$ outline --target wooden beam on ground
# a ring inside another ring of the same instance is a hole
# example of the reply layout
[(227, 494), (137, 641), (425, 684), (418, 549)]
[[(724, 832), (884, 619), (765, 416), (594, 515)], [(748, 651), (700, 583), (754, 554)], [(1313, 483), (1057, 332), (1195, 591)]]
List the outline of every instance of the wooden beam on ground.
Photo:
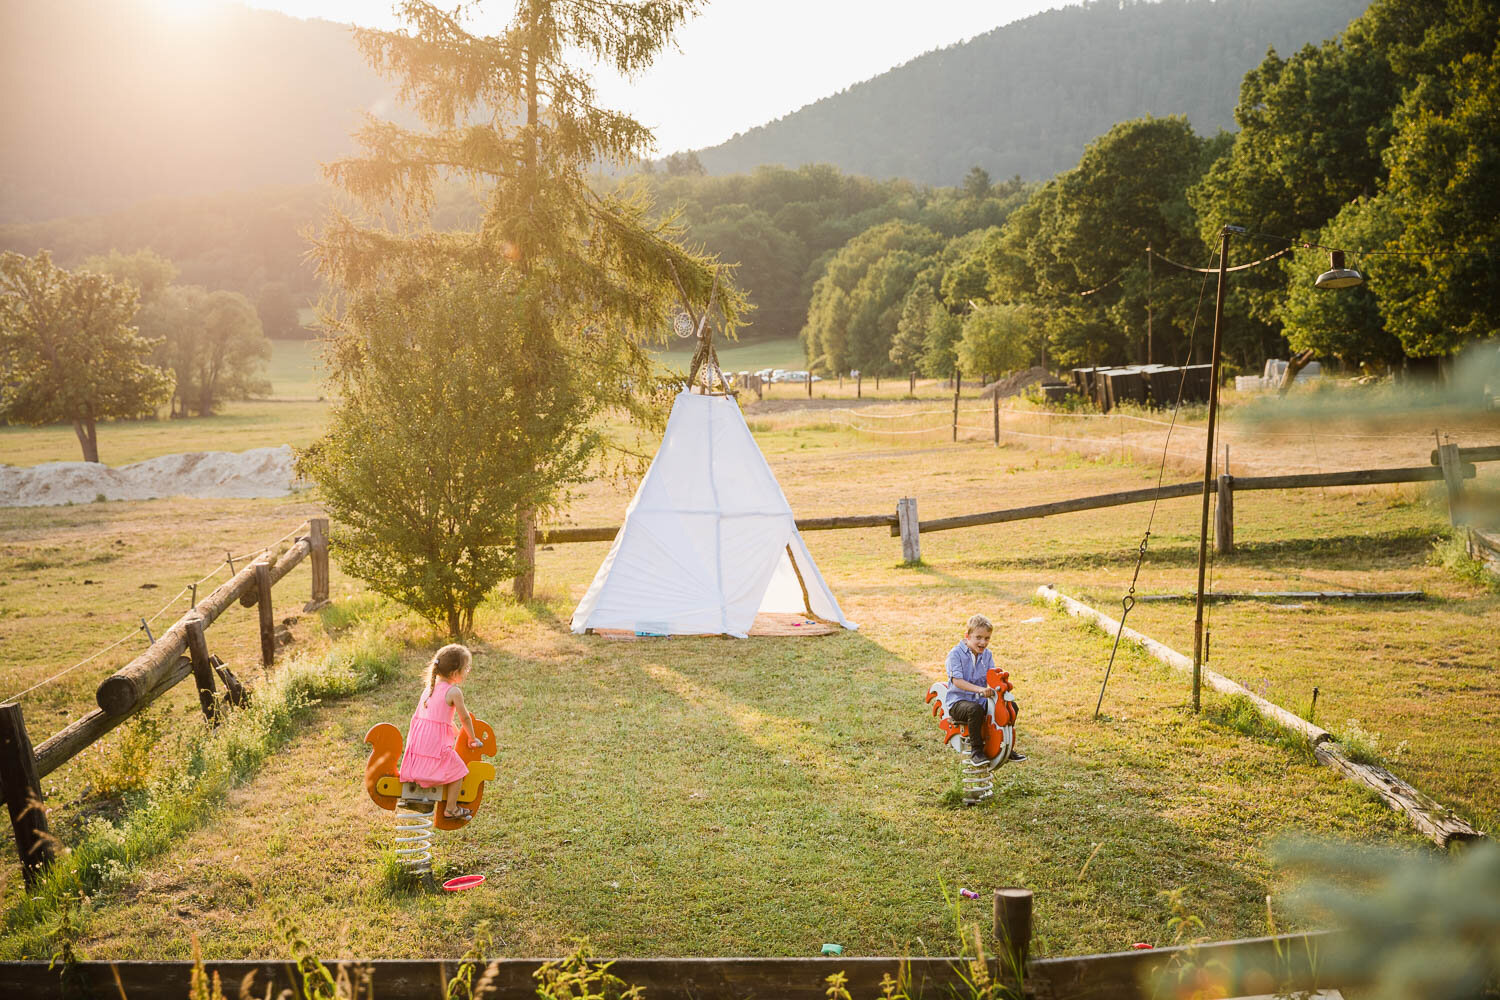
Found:
[[(1204, 596), (1211, 602), (1238, 601), (1305, 601), (1328, 600), (1389, 601), (1419, 601), (1425, 599), (1425, 591), (1410, 591), (1368, 592), (1316, 591), (1265, 591), (1243, 592), (1215, 592)], [(1195, 600), (1194, 593), (1137, 595), (1136, 602), (1183, 602)]]
[(156, 685), (128, 705), (122, 712), (113, 713), (101, 708), (93, 710), (50, 737), (36, 748), (38, 776), (45, 776), (110, 731), (142, 710), (193, 672), (190, 657), (179, 655), (167, 671), (157, 677)]
[[(1120, 622), (1072, 598), (1062, 594), (1050, 585), (1042, 585), (1035, 593), (1045, 601), (1059, 606), (1069, 614), (1095, 623), (1110, 636), (1121, 634), (1123, 639), (1137, 644), (1156, 659), (1186, 674), (1192, 674), (1192, 659), (1133, 629), (1124, 628), (1122, 633)], [(1265, 717), (1304, 736), (1315, 745), (1333, 739), (1327, 731), (1262, 698), (1236, 682), (1205, 667), (1202, 671), (1203, 682), (1222, 694), (1247, 698)]]
[[(1334, 743), (1331, 734), (1252, 693), (1240, 685), (1212, 671), (1203, 669), (1203, 681), (1222, 693), (1245, 697), (1268, 719), (1308, 737), (1319, 761), (1340, 771), (1344, 776), (1373, 788), (1394, 809), (1406, 814), (1421, 831), (1443, 847), (1456, 840), (1475, 839), (1484, 836), (1460, 817), (1382, 768), (1351, 762)], [(1119, 622), (1074, 599), (1060, 593), (1048, 584), (1037, 589), (1039, 597), (1062, 608), (1071, 615), (1093, 621), (1109, 635), (1121, 634), (1123, 638), (1139, 644), (1156, 658), (1181, 671), (1190, 672), (1192, 664), (1189, 658), (1132, 629), (1121, 629)]]
[(1483, 531), (1470, 527), (1467, 532), (1466, 545), (1469, 555), (1484, 564), (1492, 572), (1500, 576), (1500, 533)]
[(1351, 761), (1336, 743), (1313, 747), (1320, 762), (1339, 771), (1345, 776), (1374, 790), (1393, 810), (1403, 813), (1427, 836), (1440, 846), (1446, 848), (1455, 842), (1462, 843), (1484, 839), (1483, 834), (1454, 812), (1378, 765)]

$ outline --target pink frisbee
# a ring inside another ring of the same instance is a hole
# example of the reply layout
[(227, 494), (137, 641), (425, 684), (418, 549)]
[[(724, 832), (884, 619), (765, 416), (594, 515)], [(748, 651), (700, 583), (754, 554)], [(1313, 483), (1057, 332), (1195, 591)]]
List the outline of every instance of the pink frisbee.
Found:
[(452, 892), (466, 890), (482, 884), (485, 880), (485, 875), (464, 875), (447, 880), (441, 884), (444, 890)]

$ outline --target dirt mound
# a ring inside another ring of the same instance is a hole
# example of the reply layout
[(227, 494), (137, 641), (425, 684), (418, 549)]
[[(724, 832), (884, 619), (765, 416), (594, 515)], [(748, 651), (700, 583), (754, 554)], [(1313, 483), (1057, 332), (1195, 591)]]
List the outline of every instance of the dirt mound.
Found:
[(1034, 366), (1028, 369), (1007, 376), (987, 385), (979, 394), (981, 398), (989, 399), (995, 397), (1006, 398), (1017, 395), (1032, 385), (1051, 380), (1051, 374), (1042, 366)]
[(48, 463), (29, 468), (0, 466), (0, 506), (40, 506), (92, 502), (102, 496), (105, 500), (138, 500), (172, 496), (253, 498), (286, 496), (297, 485), (293, 468), (293, 453), (290, 445), (239, 452), (195, 452), (163, 456), (116, 468), (97, 463), (77, 462)]

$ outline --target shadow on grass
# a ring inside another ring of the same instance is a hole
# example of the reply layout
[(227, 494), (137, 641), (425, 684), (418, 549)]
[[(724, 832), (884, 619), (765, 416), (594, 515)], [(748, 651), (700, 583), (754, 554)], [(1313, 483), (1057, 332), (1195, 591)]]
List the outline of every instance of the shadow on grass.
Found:
[[(1237, 542), (1235, 554), (1215, 556), (1219, 565), (1301, 569), (1312, 567), (1328, 570), (1365, 570), (1385, 565), (1422, 565), (1435, 537), (1425, 528), (1404, 528), (1366, 534), (1347, 534), (1310, 538)], [(982, 569), (1002, 570), (1026, 568), (1044, 568), (1048, 570), (1091, 569), (1133, 566), (1139, 551), (1132, 545), (1109, 550), (1076, 551), (1046, 556), (1013, 556), (975, 561), (972, 565)], [(1183, 567), (1195, 566), (1198, 558), (1197, 544), (1170, 543), (1148, 547), (1147, 565)]]

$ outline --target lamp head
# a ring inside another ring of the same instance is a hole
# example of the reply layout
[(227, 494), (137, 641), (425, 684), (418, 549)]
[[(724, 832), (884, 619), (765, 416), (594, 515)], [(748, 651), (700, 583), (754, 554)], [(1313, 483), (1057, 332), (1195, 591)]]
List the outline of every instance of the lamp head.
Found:
[(1330, 269), (1320, 274), (1315, 280), (1315, 285), (1320, 288), (1338, 289), (1356, 286), (1364, 283), (1364, 277), (1359, 271), (1345, 267), (1345, 253), (1341, 250), (1332, 250), (1330, 256)]

